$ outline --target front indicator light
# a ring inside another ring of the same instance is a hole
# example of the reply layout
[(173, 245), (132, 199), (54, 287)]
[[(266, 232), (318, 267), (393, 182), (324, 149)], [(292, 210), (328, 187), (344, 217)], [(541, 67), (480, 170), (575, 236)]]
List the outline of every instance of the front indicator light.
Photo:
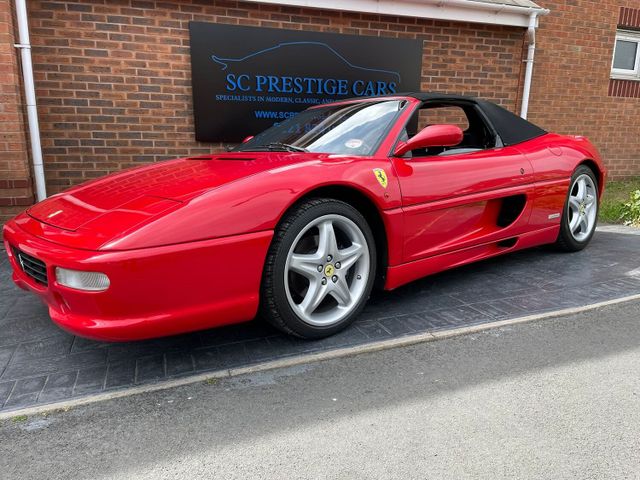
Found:
[(110, 285), (110, 280), (104, 273), (94, 272), (79, 271), (56, 267), (55, 271), (56, 277), (56, 281), (61, 285), (75, 289), (89, 291), (105, 291)]

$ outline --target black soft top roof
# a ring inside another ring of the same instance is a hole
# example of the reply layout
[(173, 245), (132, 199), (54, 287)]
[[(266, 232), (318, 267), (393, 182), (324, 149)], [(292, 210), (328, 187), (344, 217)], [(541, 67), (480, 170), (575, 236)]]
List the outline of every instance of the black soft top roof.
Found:
[(412, 97), (424, 102), (436, 102), (440, 101), (447, 102), (473, 103), (479, 106), (490, 122), (505, 145), (514, 145), (543, 135), (548, 132), (509, 111), (491, 102), (472, 97), (459, 95), (430, 92), (413, 92), (411, 93), (400, 93), (394, 96)]

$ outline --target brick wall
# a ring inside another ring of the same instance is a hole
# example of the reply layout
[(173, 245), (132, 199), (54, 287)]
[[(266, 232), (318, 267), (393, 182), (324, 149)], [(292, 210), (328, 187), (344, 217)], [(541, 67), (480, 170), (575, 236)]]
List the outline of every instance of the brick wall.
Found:
[[(190, 20), (365, 35), (416, 38), (424, 40), (422, 89), (478, 95), (490, 99), (518, 112), (526, 47), (523, 28), (493, 26), (244, 3), (240, 1), (29, 0), (33, 52), (48, 192), (52, 194), (85, 180), (133, 165), (221, 149), (222, 145), (197, 143), (194, 138), (190, 76), (188, 25)], [(529, 118), (552, 131), (587, 134), (601, 150), (614, 176), (640, 174), (640, 122), (636, 122), (639, 99), (609, 96), (609, 71), (616, 27), (621, 18), (626, 19), (622, 1), (571, 0), (539, 0), (553, 12), (541, 20)], [(31, 191), (25, 184), (26, 173), (24, 134), (19, 131), (9, 154), (6, 146), (0, 147), (0, 168), (7, 168), (9, 182), (0, 185), (0, 192), (20, 202), (29, 202)], [(0, 55), (0, 72), (16, 76), (15, 59), (10, 55)], [(0, 28), (7, 28), (11, 35), (10, 18), (1, 16), (10, 1), (0, 0)], [(7, 78), (2, 87), (17, 95), (17, 80)], [(0, 205), (0, 213), (5, 216), (17, 209)], [(0, 47), (13, 53), (10, 40)]]
[(34, 202), (31, 185), (23, 117), (21, 89), (17, 59), (17, 52), (13, 45), (17, 42), (14, 36), (14, 19), (10, 0), (0, 0), (0, 225), (9, 218)]
[(425, 40), (423, 75), (423, 88), (485, 96), (514, 108), (518, 93), (523, 30), (518, 28), (481, 26), (370, 15), (330, 13), (319, 10), (268, 6), (237, 2), (131, 1), (105, 2), (100, 0), (76, 2), (34, 0), (29, 2), (36, 81), (48, 189), (51, 194), (79, 182), (136, 164), (211, 151), (222, 146), (195, 142), (191, 99), (188, 24), (189, 20), (379, 36), (418, 38)]
[(574, 0), (570, 2), (558, 0), (539, 0), (539, 4), (551, 10), (551, 14), (541, 19), (538, 35), (535, 69), (531, 96), (530, 119), (548, 129), (567, 134), (582, 134), (588, 136), (599, 148), (612, 176), (617, 177), (640, 175), (640, 99), (628, 94), (637, 91), (639, 81), (612, 82), (610, 87), (610, 73), (616, 32), (619, 22), (639, 18), (637, 10), (626, 8), (634, 4), (640, 8), (640, 2), (629, 2), (617, 0)]
[(640, 5), (636, 5), (635, 8), (631, 8), (628, 6), (620, 6), (619, 10), (618, 25), (620, 27), (631, 30), (640, 30)]

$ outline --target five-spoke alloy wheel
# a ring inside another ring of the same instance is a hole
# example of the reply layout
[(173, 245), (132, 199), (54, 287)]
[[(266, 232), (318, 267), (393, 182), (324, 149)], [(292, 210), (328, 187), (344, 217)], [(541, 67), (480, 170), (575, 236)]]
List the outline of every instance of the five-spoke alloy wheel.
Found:
[(375, 274), (376, 264), (375, 242), (369, 226), (358, 210), (343, 202), (330, 199), (313, 199), (294, 208), (279, 225), (266, 262), (262, 290), (262, 314), (274, 325), (284, 331), (305, 338), (320, 338), (335, 333), (348, 325), (362, 309), (371, 291)]
[(599, 204), (598, 203), (599, 194), (597, 181), (592, 170), (586, 166), (582, 165), (577, 168), (572, 176), (563, 214), (560, 233), (556, 244), (562, 249), (568, 251), (577, 251), (583, 249), (589, 242), (594, 234), (597, 222)]

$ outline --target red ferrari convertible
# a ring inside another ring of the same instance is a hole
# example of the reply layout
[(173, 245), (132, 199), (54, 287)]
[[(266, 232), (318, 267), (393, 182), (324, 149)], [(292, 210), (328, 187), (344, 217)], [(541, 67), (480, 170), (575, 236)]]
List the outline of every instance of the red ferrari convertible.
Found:
[(389, 290), (421, 277), (470, 262), (537, 245), (552, 244), (567, 252), (585, 248), (594, 234), (606, 172), (598, 152), (586, 138), (549, 133), (488, 101), (429, 92), (353, 100), (316, 106), (245, 141), (231, 152), (168, 161), (124, 171), (71, 189), (35, 205), (4, 225), (4, 240), (17, 284), (43, 297), (53, 320), (65, 330), (90, 338), (120, 341), (163, 336), (249, 320), (260, 314), (284, 332), (308, 339), (328, 336), (348, 326), (362, 310), (375, 284)]

